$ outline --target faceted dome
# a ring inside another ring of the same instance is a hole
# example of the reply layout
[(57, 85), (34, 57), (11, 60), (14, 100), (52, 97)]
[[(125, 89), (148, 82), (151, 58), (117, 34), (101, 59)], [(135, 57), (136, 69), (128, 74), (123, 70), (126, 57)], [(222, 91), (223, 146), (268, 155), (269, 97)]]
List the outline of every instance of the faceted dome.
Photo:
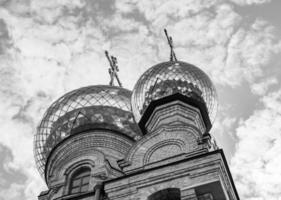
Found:
[(35, 158), (38, 170), (43, 175), (45, 165), (48, 157), (53, 148), (60, 142), (71, 135), (76, 134), (79, 132), (78, 130), (84, 127), (103, 128), (117, 131), (125, 135), (134, 140), (140, 138), (141, 134), (133, 118), (130, 101), (131, 97), (131, 91), (119, 87), (111, 86), (90, 86), (81, 88), (67, 93), (56, 101), (49, 107), (37, 129), (34, 142), (34, 150)]
[(156, 65), (147, 70), (139, 79), (136, 84), (133, 90), (132, 101), (132, 109), (135, 120), (139, 123), (141, 119), (147, 108), (152, 101), (160, 99), (174, 94), (179, 93), (190, 98), (194, 98), (199, 99), (205, 104), (211, 122), (213, 122), (216, 114), (217, 108), (217, 96), (215, 88), (207, 75), (203, 71), (196, 67), (190, 64), (184, 62), (178, 61), (176, 62), (172, 61), (161, 63)]

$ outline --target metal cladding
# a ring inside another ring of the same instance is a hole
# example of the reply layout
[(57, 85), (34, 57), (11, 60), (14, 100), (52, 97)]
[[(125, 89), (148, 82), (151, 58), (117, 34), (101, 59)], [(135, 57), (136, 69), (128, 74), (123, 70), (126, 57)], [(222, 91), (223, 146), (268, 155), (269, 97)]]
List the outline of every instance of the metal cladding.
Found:
[(217, 111), (217, 96), (215, 88), (212, 83), (208, 76), (200, 69), (190, 64), (184, 62), (178, 61), (171, 61), (167, 62), (164, 62), (156, 65), (147, 70), (139, 79), (136, 84), (133, 90), (132, 101), (132, 109), (135, 120), (139, 123), (143, 115), (148, 107), (152, 101), (160, 99), (174, 94), (179, 93), (190, 98), (202, 101), (206, 106), (209, 117), (211, 122), (213, 122)]
[(131, 97), (131, 91), (119, 87), (103, 85), (98, 85), (96, 86), (90, 86), (81, 88), (70, 92), (66, 94), (53, 103), (46, 112), (42, 120), (37, 129), (37, 132), (34, 139), (34, 151), (37, 167), (41, 175), (43, 176), (46, 162), (50, 153), (58, 143), (72, 135), (80, 132), (74, 131), (87, 126), (92, 126), (94, 127), (115, 130), (125, 135), (134, 140), (141, 136), (138, 127), (133, 118), (130, 101)]

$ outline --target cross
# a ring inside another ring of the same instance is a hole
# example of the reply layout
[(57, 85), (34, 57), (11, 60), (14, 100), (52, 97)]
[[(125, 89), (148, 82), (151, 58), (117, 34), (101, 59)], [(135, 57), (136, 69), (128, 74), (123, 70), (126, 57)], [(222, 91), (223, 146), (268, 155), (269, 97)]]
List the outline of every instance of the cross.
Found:
[(117, 63), (117, 58), (113, 56), (109, 56), (108, 51), (105, 51), (105, 54), (109, 62), (110, 66), (110, 69), (109, 67), (108, 71), (110, 75), (110, 81), (109, 85), (113, 86), (114, 84), (114, 79), (116, 79), (118, 83), (119, 86), (122, 87), (122, 85), (119, 78), (117, 73), (119, 70)]
[(172, 37), (168, 35), (168, 33), (166, 29), (164, 29), (165, 34), (167, 38), (169, 46), (170, 46), (170, 51), (171, 49), (170, 54), (170, 61), (177, 61), (177, 60), (174, 50), (173, 42)]

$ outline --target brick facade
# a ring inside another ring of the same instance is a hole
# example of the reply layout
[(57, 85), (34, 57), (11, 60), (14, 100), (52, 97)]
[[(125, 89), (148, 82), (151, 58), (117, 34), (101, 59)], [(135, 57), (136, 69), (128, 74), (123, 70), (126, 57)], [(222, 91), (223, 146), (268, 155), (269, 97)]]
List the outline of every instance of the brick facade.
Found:
[[(146, 129), (146, 133), (140, 140), (135, 141), (125, 136), (113, 131), (107, 130), (94, 130), (76, 134), (61, 143), (52, 151), (47, 163), (45, 170), (49, 191), (41, 193), (38, 200), (69, 199), (147, 200), (158, 200), (165, 196), (169, 200), (172, 193), (174, 199), (195, 200), (238, 200), (239, 198), (225, 159), (222, 150), (215, 150), (210, 140), (210, 136), (206, 131), (205, 125), (200, 110), (181, 101), (172, 101), (172, 102), (156, 107), (152, 114), (147, 121), (145, 125)], [(75, 169), (83, 166), (88, 166), (91, 170), (91, 175), (88, 193), (69, 195), (69, 182)]]

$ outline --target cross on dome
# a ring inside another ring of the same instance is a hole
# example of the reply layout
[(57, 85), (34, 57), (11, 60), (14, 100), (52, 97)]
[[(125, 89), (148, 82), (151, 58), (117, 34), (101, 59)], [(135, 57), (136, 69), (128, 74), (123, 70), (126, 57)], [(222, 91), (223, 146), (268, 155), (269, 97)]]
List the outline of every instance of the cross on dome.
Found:
[(168, 30), (164, 29), (165, 34), (168, 41), (169, 47), (170, 45), (170, 61), (174, 61), (176, 62), (177, 60), (174, 50), (173, 40), (171, 36), (169, 36), (167, 31)]
[(119, 73), (119, 69), (117, 63), (117, 58), (113, 56), (109, 56), (109, 55), (108, 51), (105, 51), (105, 54), (109, 62), (110, 65), (110, 69), (109, 67), (108, 71), (110, 75), (110, 81), (109, 85), (112, 86), (114, 86), (114, 79), (116, 79), (119, 86), (122, 87), (122, 85), (117, 73), (118, 71)]

